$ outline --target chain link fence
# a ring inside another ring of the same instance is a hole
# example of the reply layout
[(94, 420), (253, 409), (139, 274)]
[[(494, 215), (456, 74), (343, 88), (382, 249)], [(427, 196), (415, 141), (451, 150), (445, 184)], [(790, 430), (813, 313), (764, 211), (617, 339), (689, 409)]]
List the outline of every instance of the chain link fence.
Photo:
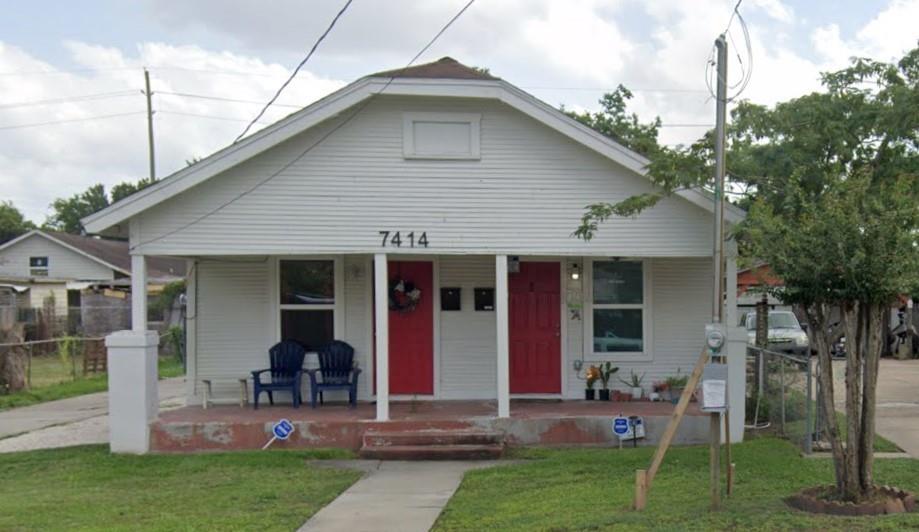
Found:
[(746, 430), (779, 435), (799, 445), (805, 453), (810, 454), (819, 432), (818, 427), (815, 380), (816, 360), (756, 347), (748, 347), (747, 366)]
[(66, 336), (54, 339), (6, 343), (0, 343), (0, 394), (45, 387), (106, 373), (106, 354), (103, 337), (80, 337)]

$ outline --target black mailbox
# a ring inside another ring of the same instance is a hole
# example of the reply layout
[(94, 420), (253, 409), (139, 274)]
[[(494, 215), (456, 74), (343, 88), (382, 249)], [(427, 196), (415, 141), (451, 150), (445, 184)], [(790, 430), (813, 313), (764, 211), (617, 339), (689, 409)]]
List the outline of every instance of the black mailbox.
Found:
[(446, 288), (441, 288), (441, 311), (461, 311), (461, 288), (456, 287)]
[(494, 295), (494, 288), (474, 288), (474, 302), (476, 311), (494, 311), (495, 298)]

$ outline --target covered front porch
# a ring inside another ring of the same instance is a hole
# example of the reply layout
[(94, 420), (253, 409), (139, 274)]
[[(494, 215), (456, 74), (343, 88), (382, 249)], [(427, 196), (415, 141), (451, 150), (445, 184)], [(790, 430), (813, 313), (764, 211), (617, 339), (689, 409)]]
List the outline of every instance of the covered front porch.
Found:
[[(281, 448), (343, 448), (358, 451), (365, 443), (365, 439), (376, 434), (452, 434), (473, 431), (499, 434), (503, 443), (509, 446), (604, 446), (619, 444), (610, 424), (615, 416), (641, 416), (645, 427), (645, 438), (638, 440), (637, 445), (657, 444), (675, 407), (667, 402), (604, 402), (596, 401), (511, 399), (509, 417), (498, 417), (498, 401), (392, 401), (389, 405), (389, 421), (377, 421), (377, 405), (364, 401), (352, 410), (343, 404), (329, 404), (317, 409), (277, 406), (256, 410), (234, 406), (221, 406), (204, 409), (194, 406), (163, 412), (151, 426), (151, 450), (159, 452), (182, 452), (208, 450), (259, 449), (271, 439), (272, 425), (280, 419), (288, 419), (296, 428), (287, 441), (275, 441), (272, 445)], [(690, 444), (705, 442), (708, 434), (708, 417), (701, 413), (695, 403), (691, 403), (675, 439), (675, 443)]]

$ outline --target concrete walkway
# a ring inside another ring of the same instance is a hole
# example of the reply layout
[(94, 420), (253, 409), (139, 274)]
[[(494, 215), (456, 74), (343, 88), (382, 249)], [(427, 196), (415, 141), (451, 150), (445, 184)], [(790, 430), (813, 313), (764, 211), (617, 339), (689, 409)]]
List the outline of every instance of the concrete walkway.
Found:
[[(97, 443), (104, 443), (108, 441), (108, 392), (100, 392), (0, 412), (0, 452), (7, 452)], [(159, 380), (160, 409), (167, 409), (184, 406), (184, 377)]]
[(360, 468), (366, 472), (365, 476), (344, 492), (335, 500), (315, 514), (300, 530), (304, 531), (381, 532), (397, 531), (402, 532), (426, 532), (432, 527), (443, 508), (457, 489), (465, 472), (471, 469), (494, 466), (503, 463), (494, 461), (480, 462), (430, 462), (366, 461), (358, 460), (322, 463), (327, 466)]
[[(880, 361), (877, 392), (876, 429), (877, 433), (890, 440), (914, 458), (919, 458), (919, 360), (903, 360), (883, 359)], [(845, 412), (845, 386), (844, 381), (845, 365), (844, 361), (834, 361), (834, 388), (837, 410)]]

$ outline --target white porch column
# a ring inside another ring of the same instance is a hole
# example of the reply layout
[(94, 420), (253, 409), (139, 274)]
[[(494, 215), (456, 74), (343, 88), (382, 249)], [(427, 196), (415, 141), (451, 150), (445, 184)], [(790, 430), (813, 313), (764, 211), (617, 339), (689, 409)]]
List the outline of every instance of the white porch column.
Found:
[(376, 403), (377, 421), (389, 421), (389, 363), (388, 292), (387, 254), (382, 253), (374, 254), (374, 290), (375, 322), (376, 382)]
[(149, 451), (150, 423), (156, 416), (158, 411), (157, 359), (158, 335), (153, 331), (118, 331), (106, 337), (108, 381), (110, 450), (115, 453), (127, 453), (142, 454)]
[(509, 307), (508, 284), (508, 264), (506, 255), (497, 255), (495, 266), (496, 277), (495, 290), (495, 309), (497, 332), (497, 383), (498, 417), (505, 418), (510, 416), (509, 365)]
[[(147, 274), (145, 255), (131, 255), (131, 330), (114, 332), (106, 337), (109, 402), (109, 432), (110, 448), (112, 452), (141, 454), (149, 451), (150, 424), (158, 413), (158, 373), (157, 362), (159, 337), (155, 331), (147, 331)], [(136, 222), (131, 222), (131, 240), (136, 241), (138, 229)]]
[(132, 330), (136, 332), (142, 332), (147, 330), (147, 280), (146, 261), (144, 255), (131, 255), (131, 306)]

